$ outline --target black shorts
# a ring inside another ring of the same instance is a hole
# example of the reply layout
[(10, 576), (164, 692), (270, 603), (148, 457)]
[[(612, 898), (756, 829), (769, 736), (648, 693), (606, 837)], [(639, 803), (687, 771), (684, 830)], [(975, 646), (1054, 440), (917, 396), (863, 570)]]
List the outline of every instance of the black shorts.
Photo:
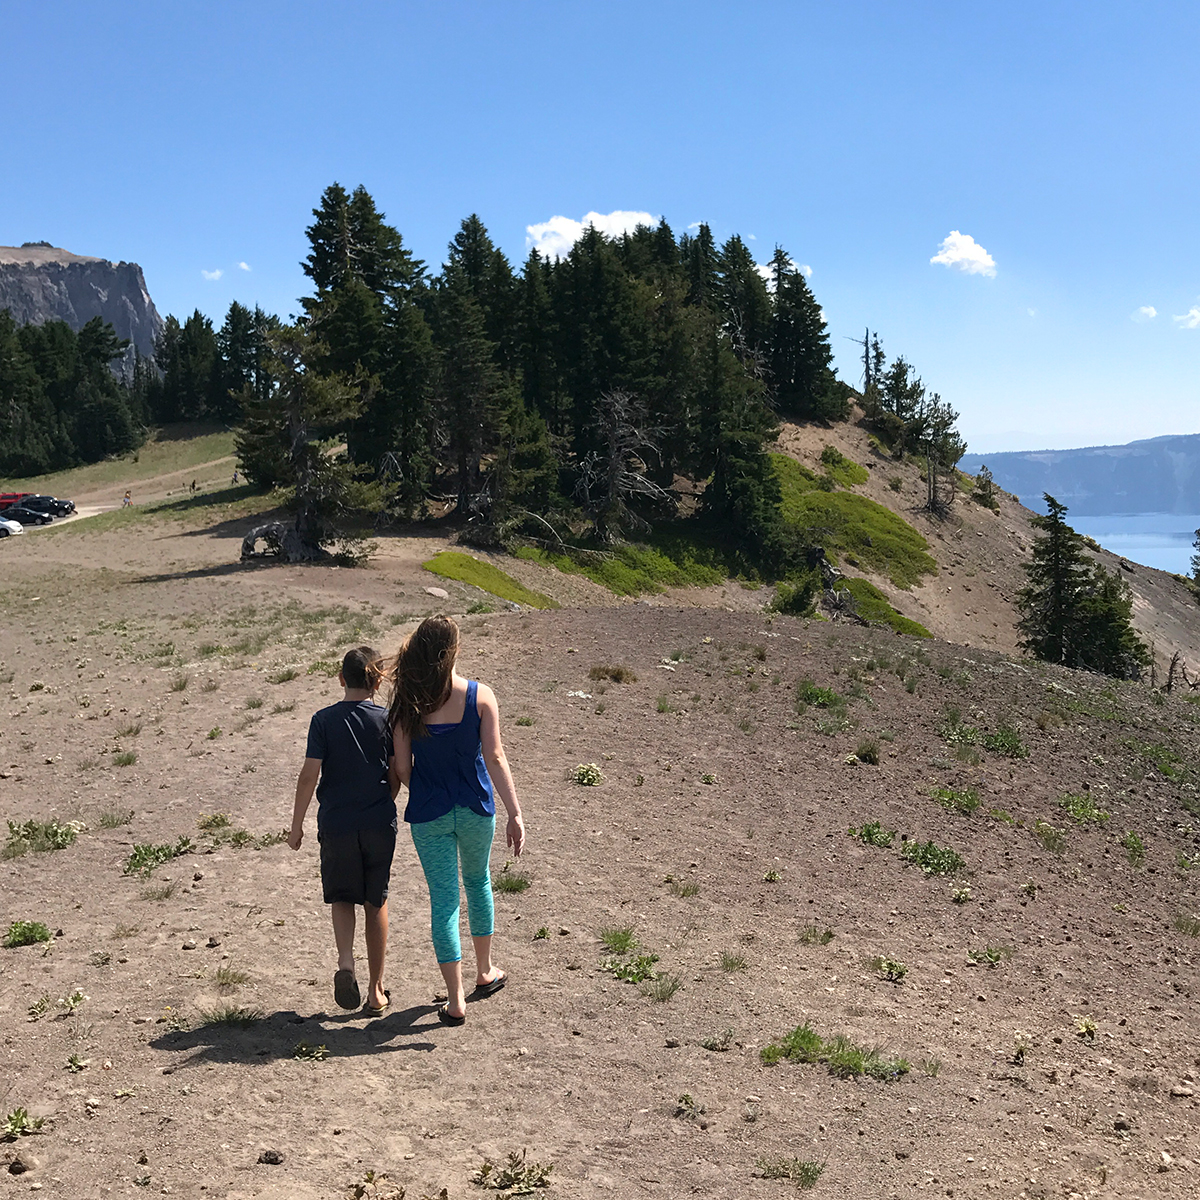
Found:
[(321, 876), (325, 903), (369, 904), (377, 908), (382, 907), (388, 896), (390, 871), (395, 849), (396, 830), (390, 827), (344, 833), (319, 833)]

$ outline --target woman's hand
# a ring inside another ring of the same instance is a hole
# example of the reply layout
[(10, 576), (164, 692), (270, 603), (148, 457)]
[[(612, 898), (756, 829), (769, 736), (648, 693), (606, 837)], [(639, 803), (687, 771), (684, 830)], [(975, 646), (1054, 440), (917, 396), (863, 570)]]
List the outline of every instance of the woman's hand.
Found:
[(526, 834), (522, 814), (518, 814), (509, 816), (506, 829), (506, 844), (513, 850), (514, 856), (519, 857), (523, 850)]
[(303, 838), (303, 832), (302, 827), (300, 828), (293, 826), (288, 835), (287, 843), (293, 851), (298, 851), (301, 846)]

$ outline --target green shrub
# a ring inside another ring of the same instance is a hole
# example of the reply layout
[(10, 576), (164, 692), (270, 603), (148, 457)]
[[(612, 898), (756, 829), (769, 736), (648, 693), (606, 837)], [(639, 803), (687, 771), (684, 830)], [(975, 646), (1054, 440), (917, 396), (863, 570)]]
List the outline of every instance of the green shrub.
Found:
[(1106, 823), (1110, 817), (1109, 813), (1100, 809), (1091, 795), (1087, 792), (1080, 794), (1066, 794), (1059, 798), (1058, 805), (1065, 810), (1072, 819), (1081, 824), (1092, 822), (1100, 824)]
[(149, 875), (160, 865), (174, 858), (190, 852), (193, 848), (190, 838), (181, 836), (174, 844), (135, 844), (127, 860), (123, 871), (125, 875), (139, 875), (145, 877)]
[(819, 574), (815, 571), (792, 577), (790, 580), (778, 582), (775, 596), (769, 606), (772, 611), (787, 615), (806, 617), (813, 615), (815, 608), (815, 601), (821, 590), (821, 582)]
[(945, 809), (968, 815), (979, 809), (981, 803), (978, 790), (971, 788), (960, 790), (944, 787), (935, 789), (932, 794)]
[(901, 847), (901, 856), (905, 861), (918, 866), (928, 875), (952, 875), (961, 872), (965, 867), (965, 860), (956, 852), (948, 848), (940, 847), (931, 841), (923, 843), (918, 840), (904, 842)]
[(19, 920), (13, 920), (3, 938), (3, 946), (8, 947), (17, 947), (41, 943), (50, 942), (52, 935), (50, 929), (42, 922)]
[(1146, 854), (1146, 846), (1144, 841), (1136, 832), (1130, 831), (1122, 838), (1120, 844), (1126, 850), (1129, 861), (1133, 866), (1140, 866), (1144, 861)]
[(64, 823), (52, 819), (46, 822), (31, 820), (21, 823), (8, 821), (8, 837), (0, 855), (5, 859), (20, 857), (29, 852), (49, 852), (63, 849), (75, 843), (78, 834), (84, 827), (81, 822), (75, 821)]
[(868, 845), (884, 848), (891, 846), (897, 831), (885, 829), (878, 820), (856, 828), (851, 826), (849, 833)]
[(832, 689), (817, 687), (811, 679), (805, 678), (798, 683), (796, 691), (796, 704), (799, 709), (800, 705), (827, 708), (843, 707), (846, 702), (844, 697)]
[(653, 966), (660, 960), (657, 954), (641, 954), (630, 960), (613, 956), (601, 960), (600, 965), (601, 969), (609, 971), (618, 980), (633, 983), (642, 983), (652, 981), (658, 977), (658, 973)]

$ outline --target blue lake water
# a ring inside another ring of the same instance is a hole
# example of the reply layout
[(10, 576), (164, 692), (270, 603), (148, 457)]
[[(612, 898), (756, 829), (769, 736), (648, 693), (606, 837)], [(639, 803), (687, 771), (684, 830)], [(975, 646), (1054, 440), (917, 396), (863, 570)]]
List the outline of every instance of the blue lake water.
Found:
[(1200, 514), (1177, 514), (1142, 513), (1104, 516), (1083, 516), (1068, 514), (1067, 521), (1078, 532), (1094, 539), (1106, 549), (1137, 563), (1179, 574), (1190, 575), (1195, 531), (1200, 528)]

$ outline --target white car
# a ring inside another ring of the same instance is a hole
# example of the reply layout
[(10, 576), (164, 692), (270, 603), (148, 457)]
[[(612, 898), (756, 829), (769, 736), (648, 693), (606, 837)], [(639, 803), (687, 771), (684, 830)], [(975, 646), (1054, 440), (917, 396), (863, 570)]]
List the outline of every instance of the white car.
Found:
[(24, 534), (24, 529), (20, 523), (13, 521), (4, 519), (0, 516), (0, 538), (15, 534)]

